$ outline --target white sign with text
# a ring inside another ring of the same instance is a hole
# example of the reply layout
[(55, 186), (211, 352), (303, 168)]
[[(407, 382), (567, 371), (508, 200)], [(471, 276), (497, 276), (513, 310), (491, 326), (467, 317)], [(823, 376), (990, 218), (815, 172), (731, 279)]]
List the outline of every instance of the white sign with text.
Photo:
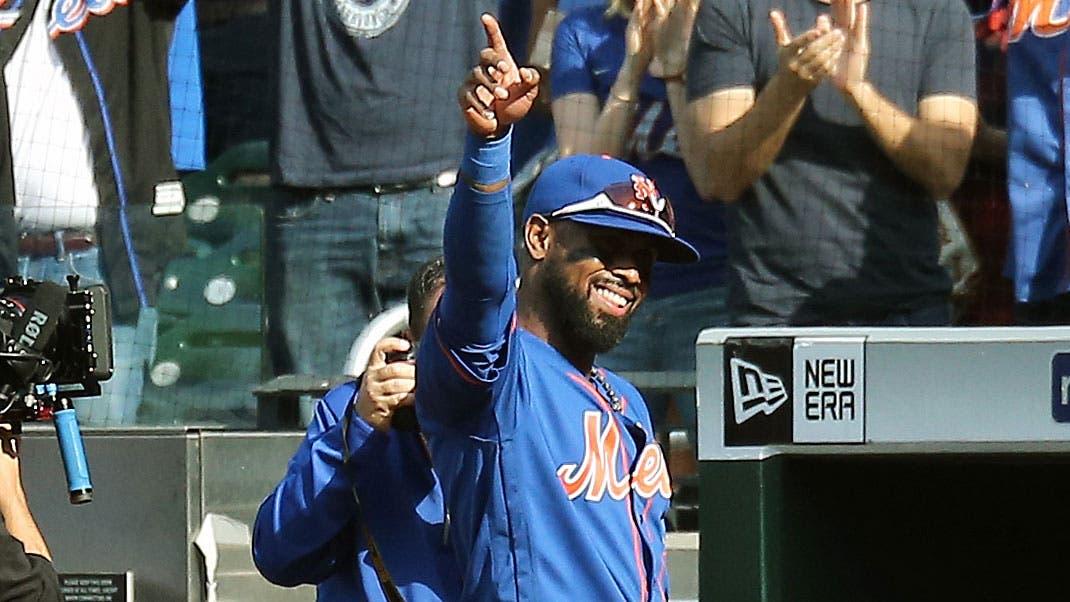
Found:
[(793, 352), (793, 443), (864, 443), (865, 437), (865, 339), (861, 337), (833, 338), (795, 338)]

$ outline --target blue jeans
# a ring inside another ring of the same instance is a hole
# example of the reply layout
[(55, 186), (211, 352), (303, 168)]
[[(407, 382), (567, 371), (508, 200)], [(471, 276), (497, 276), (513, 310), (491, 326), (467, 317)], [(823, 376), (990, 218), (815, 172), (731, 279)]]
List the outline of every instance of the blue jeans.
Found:
[(273, 211), (271, 229), (274, 256), (267, 278), (272, 295), (269, 300), (269, 318), (275, 373), (313, 374), (327, 376), (341, 374), (349, 348), (370, 319), (388, 307), (405, 302), (406, 288), (412, 274), (422, 263), (441, 253), (444, 220), (452, 188), (428, 188), (395, 193), (378, 194), (362, 191), (320, 192)]
[[(136, 325), (112, 325), (113, 362), (114, 370), (112, 378), (102, 383), (102, 396), (76, 399), (75, 404), (79, 422), (89, 426), (115, 426), (136, 424), (137, 412), (141, 402), (145, 371), (155, 352), (157, 314), (154, 308), (142, 308)], [(39, 281), (52, 281), (66, 285), (66, 275), (79, 274), (79, 286), (84, 287), (103, 283), (98, 249), (92, 249), (68, 254), (62, 259), (55, 257), (18, 257), (20, 276)]]
[[(599, 364), (614, 371), (692, 371), (696, 369), (695, 349), (698, 333), (703, 329), (728, 324), (725, 287), (712, 287), (668, 297), (646, 300), (634, 316), (627, 335), (617, 347), (597, 359)], [(669, 400), (674, 399), (684, 426), (693, 438), (696, 427), (695, 391), (678, 392), (674, 395), (662, 391), (648, 392), (643, 391), (655, 430), (664, 432), (670, 425), (665, 424)]]

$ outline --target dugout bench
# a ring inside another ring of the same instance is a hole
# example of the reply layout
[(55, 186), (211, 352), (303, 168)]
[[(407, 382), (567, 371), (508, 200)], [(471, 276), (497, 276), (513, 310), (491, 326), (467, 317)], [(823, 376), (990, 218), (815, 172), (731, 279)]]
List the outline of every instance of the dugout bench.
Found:
[(955, 600), (1066, 600), (1066, 551), (1070, 537), (1070, 328), (779, 329), (709, 329), (697, 341), (697, 372), (700, 479), (700, 600), (737, 602)]

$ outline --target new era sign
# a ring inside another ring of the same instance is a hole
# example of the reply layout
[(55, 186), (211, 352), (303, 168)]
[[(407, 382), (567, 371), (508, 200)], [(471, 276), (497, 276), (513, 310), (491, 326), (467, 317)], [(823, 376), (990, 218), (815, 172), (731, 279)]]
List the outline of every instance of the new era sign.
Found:
[(730, 378), (732, 386), (732, 395), (736, 424), (742, 424), (759, 413), (770, 415), (778, 409), (789, 398), (781, 379), (777, 376), (765, 373), (757, 366), (738, 358), (730, 358)]
[(725, 444), (731, 446), (759, 445), (773, 443), (790, 443), (792, 439), (792, 421), (791, 396), (788, 387), (792, 381), (792, 338), (766, 338), (730, 339), (724, 343), (724, 356)]
[(793, 442), (798, 443), (860, 443), (864, 441), (864, 422), (865, 408), (864, 385), (865, 374), (864, 357), (864, 338), (796, 338), (793, 347), (794, 378), (793, 389), (795, 401), (793, 419)]
[(837, 338), (728, 338), (724, 345), (724, 433), (726, 446), (745, 446), (784, 443), (863, 443), (865, 438), (865, 340), (859, 337)]

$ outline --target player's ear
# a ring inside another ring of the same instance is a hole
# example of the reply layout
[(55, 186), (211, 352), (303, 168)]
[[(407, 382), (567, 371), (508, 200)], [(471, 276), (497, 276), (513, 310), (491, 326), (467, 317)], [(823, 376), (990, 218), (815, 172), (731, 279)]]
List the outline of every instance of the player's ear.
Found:
[(525, 224), (524, 235), (525, 246), (529, 256), (532, 260), (537, 262), (542, 260), (547, 256), (550, 243), (552, 229), (550, 223), (544, 216), (535, 214), (531, 216)]

